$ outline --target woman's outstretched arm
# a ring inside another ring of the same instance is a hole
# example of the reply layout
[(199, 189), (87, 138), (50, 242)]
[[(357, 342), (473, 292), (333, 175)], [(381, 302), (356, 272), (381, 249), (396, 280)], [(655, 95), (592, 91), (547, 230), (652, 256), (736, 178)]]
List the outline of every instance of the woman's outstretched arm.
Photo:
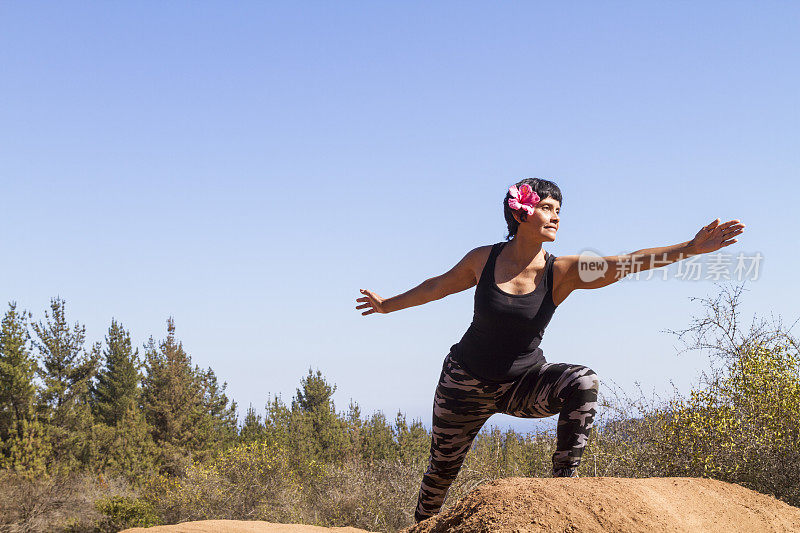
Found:
[(638, 250), (629, 254), (602, 257), (572, 256), (562, 256), (556, 259), (554, 279), (557, 286), (554, 296), (559, 302), (564, 300), (571, 291), (578, 289), (594, 289), (604, 287), (622, 279), (626, 275), (668, 265), (692, 256), (716, 251), (737, 242), (736, 236), (743, 232), (745, 225), (738, 220), (733, 220), (720, 224), (720, 219), (716, 219), (708, 225), (700, 229), (693, 239), (674, 245)]
[(390, 298), (383, 298), (371, 291), (364, 289), (359, 289), (363, 297), (357, 298), (355, 302), (363, 302), (355, 309), (368, 309), (361, 314), (366, 315), (373, 313), (387, 313), (415, 306), (421, 305), (470, 288), (476, 284), (476, 269), (482, 268), (481, 257), (485, 262), (486, 256), (486, 249), (491, 247), (484, 246), (473, 249), (469, 252), (452, 268), (444, 274), (426, 280), (417, 286), (403, 293)]

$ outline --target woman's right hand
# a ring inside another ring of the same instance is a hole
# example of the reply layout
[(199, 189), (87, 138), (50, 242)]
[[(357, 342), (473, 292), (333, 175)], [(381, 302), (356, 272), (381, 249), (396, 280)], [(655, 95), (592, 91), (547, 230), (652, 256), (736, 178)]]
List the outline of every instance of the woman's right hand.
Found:
[(365, 297), (357, 298), (356, 302), (365, 302), (355, 308), (357, 309), (370, 308), (363, 312), (362, 311), (362, 316), (377, 312), (378, 313), (388, 313), (389, 311), (384, 308), (384, 302), (387, 300), (366, 289), (360, 289), (360, 291)]
[(700, 229), (696, 235), (690, 242), (693, 250), (698, 254), (710, 253), (735, 243), (739, 240), (733, 237), (743, 233), (745, 226), (737, 219), (721, 223), (718, 217), (708, 225)]

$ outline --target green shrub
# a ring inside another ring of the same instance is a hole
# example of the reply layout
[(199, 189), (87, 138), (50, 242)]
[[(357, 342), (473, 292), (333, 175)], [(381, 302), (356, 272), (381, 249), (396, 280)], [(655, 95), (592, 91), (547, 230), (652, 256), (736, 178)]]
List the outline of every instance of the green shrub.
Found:
[(207, 463), (193, 463), (183, 476), (162, 475), (154, 478), (144, 486), (142, 498), (151, 504), (164, 523), (176, 523), (189, 520), (217, 519), (266, 520), (277, 522), (291, 522), (297, 517), (292, 505), (303, 487), (301, 481), (312, 480), (321, 475), (321, 465), (312, 460), (303, 462), (302, 458), (293, 457), (284, 447), (270, 442), (263, 441), (240, 444), (221, 453)]
[(161, 524), (154, 510), (150, 504), (140, 499), (121, 496), (113, 496), (100, 499), (95, 502), (95, 506), (97, 510), (108, 518), (109, 523), (115, 530), (119, 530), (132, 527), (148, 527)]
[(692, 391), (688, 399), (672, 401), (669, 408), (660, 413), (663, 430), (662, 450), (678, 460), (665, 464), (665, 474), (670, 475), (704, 476), (742, 484), (759, 491), (776, 495), (795, 505), (800, 505), (800, 454), (796, 444), (800, 436), (800, 358), (793, 346), (785, 344), (768, 347), (760, 343), (742, 349), (738, 358), (730, 360), (723, 373), (713, 379), (706, 389)]

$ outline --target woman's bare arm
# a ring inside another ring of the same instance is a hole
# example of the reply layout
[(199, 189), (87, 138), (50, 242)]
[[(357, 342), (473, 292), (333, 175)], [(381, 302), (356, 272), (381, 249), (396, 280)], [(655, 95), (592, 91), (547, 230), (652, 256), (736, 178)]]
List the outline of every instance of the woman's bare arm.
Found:
[(361, 313), (364, 315), (375, 313), (388, 313), (415, 306), (421, 305), (470, 288), (476, 285), (476, 267), (481, 268), (480, 260), (485, 258), (485, 250), (491, 247), (478, 247), (467, 253), (453, 268), (441, 275), (426, 280), (414, 288), (390, 298), (382, 298), (375, 293), (361, 288), (362, 298), (357, 298), (356, 302), (364, 302), (355, 309), (370, 308)]
[(558, 271), (554, 276), (554, 281), (558, 279), (554, 297), (560, 303), (575, 289), (594, 289), (607, 286), (620, 280), (629, 274), (668, 265), (695, 255), (712, 252), (736, 242), (735, 236), (741, 234), (745, 226), (738, 220), (733, 220), (720, 224), (717, 218), (699, 231), (693, 239), (673, 245), (638, 250), (629, 254), (602, 257), (572, 256), (562, 256), (555, 259), (554, 268)]

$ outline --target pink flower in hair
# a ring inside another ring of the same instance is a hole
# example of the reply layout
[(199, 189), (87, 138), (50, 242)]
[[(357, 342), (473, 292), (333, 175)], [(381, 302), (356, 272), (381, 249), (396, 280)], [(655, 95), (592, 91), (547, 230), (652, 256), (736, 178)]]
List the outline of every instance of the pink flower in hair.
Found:
[(513, 184), (509, 189), (509, 193), (512, 197), (508, 199), (508, 204), (512, 209), (523, 210), (531, 216), (534, 212), (534, 207), (539, 203), (540, 199), (537, 193), (533, 191), (529, 184), (523, 184), (518, 188)]

